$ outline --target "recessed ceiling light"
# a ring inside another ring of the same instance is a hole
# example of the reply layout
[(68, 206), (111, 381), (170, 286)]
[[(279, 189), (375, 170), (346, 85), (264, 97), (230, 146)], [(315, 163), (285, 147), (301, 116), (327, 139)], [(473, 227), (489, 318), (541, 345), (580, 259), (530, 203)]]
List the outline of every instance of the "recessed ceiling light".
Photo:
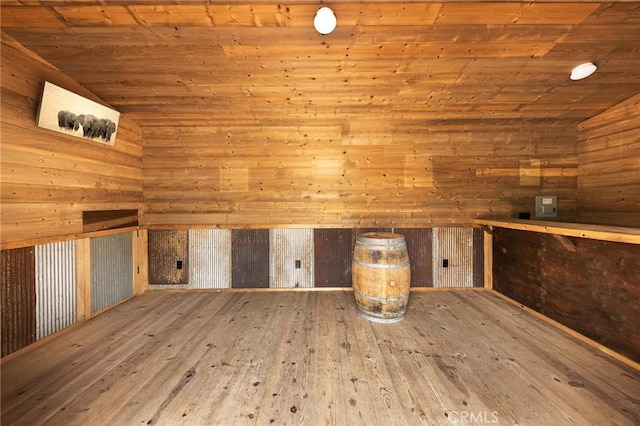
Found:
[(597, 68), (597, 66), (591, 62), (587, 62), (589, 63), (584, 63), (574, 68), (571, 73), (570, 78), (572, 80), (580, 80), (585, 78), (589, 76), (595, 72)]
[(317, 31), (321, 34), (325, 35), (331, 33), (336, 27), (337, 23), (337, 19), (333, 11), (328, 7), (321, 7), (317, 12), (314, 21), (314, 26)]

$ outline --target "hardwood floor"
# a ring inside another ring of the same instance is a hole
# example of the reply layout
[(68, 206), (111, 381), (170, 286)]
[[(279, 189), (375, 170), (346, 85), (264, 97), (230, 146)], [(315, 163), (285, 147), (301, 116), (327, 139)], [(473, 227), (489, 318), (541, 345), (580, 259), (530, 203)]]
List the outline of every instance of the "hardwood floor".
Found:
[(359, 317), (351, 291), (207, 292), (149, 292), (2, 364), (2, 425), (218, 425), (251, 424), (410, 425), (417, 424), (581, 425), (640, 424), (640, 372), (615, 360), (512, 305), (487, 290), (411, 292), (406, 319), (394, 324), (377, 324)]

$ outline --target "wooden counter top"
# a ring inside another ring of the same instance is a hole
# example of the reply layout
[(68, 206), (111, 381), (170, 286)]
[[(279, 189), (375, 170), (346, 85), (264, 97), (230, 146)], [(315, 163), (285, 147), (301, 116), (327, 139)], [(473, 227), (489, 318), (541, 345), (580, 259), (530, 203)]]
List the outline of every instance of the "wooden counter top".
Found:
[(640, 244), (640, 228), (623, 227), (603, 225), (596, 225), (538, 220), (477, 218), (473, 220), (473, 225), (481, 225), (527, 231), (560, 235), (572, 237), (576, 237), (607, 241), (619, 242), (635, 244)]

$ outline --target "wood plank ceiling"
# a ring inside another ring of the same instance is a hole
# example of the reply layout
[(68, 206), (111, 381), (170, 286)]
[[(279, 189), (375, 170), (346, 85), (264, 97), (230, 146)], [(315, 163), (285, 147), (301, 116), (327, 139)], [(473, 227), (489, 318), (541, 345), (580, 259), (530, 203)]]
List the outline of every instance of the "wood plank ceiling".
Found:
[[(335, 32), (320, 36), (311, 25), (320, 2), (296, 1), (291, 3), (220, 1), (64, 1), (2, 0), (2, 31), (64, 72), (144, 127), (171, 126), (288, 125), (306, 123), (345, 123), (365, 117), (388, 122), (455, 122), (543, 120), (580, 122), (640, 92), (640, 2), (552, 2), (339, 2), (329, 3), (339, 20)], [(576, 83), (568, 79), (572, 67), (589, 60), (599, 65), (598, 73)]]

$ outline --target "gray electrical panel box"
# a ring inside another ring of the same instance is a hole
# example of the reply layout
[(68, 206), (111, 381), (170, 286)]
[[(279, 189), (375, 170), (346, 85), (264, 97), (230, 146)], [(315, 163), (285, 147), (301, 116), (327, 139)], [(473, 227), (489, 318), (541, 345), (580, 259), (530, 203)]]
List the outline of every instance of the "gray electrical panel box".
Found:
[(535, 217), (557, 217), (557, 196), (536, 196), (535, 203)]

